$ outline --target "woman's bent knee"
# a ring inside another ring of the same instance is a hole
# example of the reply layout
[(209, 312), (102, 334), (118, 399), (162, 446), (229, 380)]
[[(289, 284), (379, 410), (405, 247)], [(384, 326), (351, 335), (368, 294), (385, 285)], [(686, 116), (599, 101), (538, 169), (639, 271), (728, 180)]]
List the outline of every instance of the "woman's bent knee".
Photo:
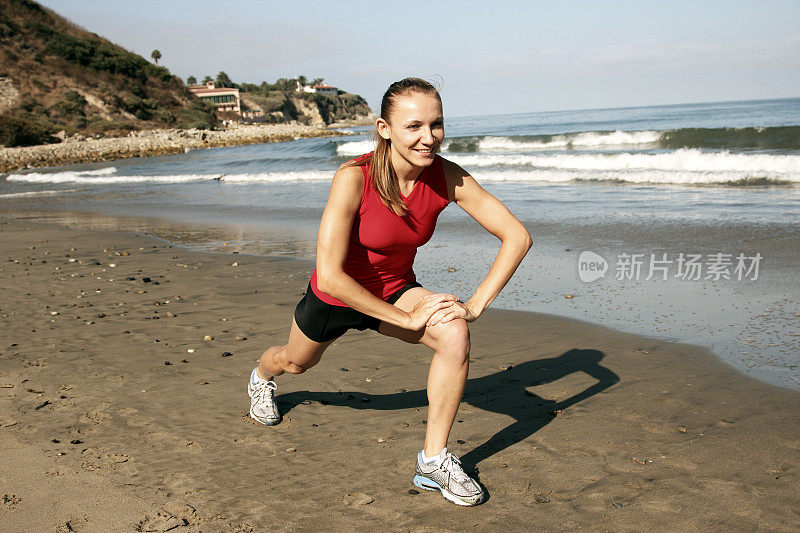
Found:
[(293, 374), (300, 374), (304, 373), (307, 369), (306, 367), (303, 367), (289, 361), (284, 367), (285, 372)]
[(459, 318), (432, 327), (435, 331), (436, 346), (436, 351), (446, 352), (467, 359), (470, 349), (470, 337), (468, 324), (465, 320)]

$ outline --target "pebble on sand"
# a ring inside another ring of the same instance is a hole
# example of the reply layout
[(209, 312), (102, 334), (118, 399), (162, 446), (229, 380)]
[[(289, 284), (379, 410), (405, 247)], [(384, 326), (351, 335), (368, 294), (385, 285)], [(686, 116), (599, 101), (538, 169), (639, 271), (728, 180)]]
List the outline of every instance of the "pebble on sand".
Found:
[(203, 339), (205, 341), (212, 341), (213, 339), (213, 337), (209, 335), (205, 335)]

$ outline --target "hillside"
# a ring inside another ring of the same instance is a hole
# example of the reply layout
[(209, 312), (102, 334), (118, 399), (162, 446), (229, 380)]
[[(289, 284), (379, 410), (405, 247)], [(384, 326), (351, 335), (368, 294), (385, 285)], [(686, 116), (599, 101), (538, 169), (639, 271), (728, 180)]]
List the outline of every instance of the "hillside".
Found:
[(132, 130), (163, 128), (208, 128), (218, 123), (213, 111), (188, 91), (181, 80), (171, 75), (166, 68), (155, 65), (95, 34), (81, 28), (34, 2), (27, 0), (0, 0), (0, 145), (17, 146), (58, 142), (51, 135), (63, 130), (67, 134), (122, 134)]

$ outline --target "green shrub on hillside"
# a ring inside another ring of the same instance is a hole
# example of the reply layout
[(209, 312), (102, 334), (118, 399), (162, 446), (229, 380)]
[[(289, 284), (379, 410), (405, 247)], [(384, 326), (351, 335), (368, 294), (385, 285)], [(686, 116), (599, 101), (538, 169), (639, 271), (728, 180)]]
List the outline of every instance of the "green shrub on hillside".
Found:
[(83, 116), (87, 102), (77, 91), (69, 90), (64, 94), (64, 100), (59, 101), (52, 105), (51, 109), (57, 114), (64, 117), (77, 116)]
[(132, 114), (137, 118), (141, 120), (148, 120), (153, 116), (152, 111), (158, 107), (158, 101), (151, 99), (144, 99), (135, 97), (124, 101), (124, 107), (127, 112)]
[(0, 115), (0, 145), (8, 147), (27, 146), (52, 143), (59, 141), (51, 135), (52, 131), (41, 125), (31, 121), (8, 115)]
[(15, 35), (19, 32), (19, 28), (11, 21), (7, 19), (0, 14), (0, 40), (6, 39)]
[(166, 68), (153, 65), (141, 57), (109, 43), (76, 37), (58, 31), (47, 25), (37, 22), (28, 22), (27, 27), (35, 32), (48, 43), (45, 48), (46, 53), (58, 56), (70, 62), (84, 66), (96, 71), (119, 74), (145, 82), (149, 76), (160, 78), (164, 82), (172, 81), (172, 76)]

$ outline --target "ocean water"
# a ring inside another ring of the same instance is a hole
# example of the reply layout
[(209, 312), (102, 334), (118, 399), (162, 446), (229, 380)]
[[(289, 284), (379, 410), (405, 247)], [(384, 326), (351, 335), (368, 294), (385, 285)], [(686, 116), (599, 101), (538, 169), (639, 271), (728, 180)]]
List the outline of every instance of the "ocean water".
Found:
[[(800, 232), (800, 99), (773, 100), (445, 118), (446, 139), (441, 154), (466, 168), (487, 190), (502, 200), (531, 231), (535, 246), (494, 306), (569, 316), (660, 339), (705, 345), (742, 371), (784, 387), (800, 388)], [(0, 175), (0, 213), (5, 216), (148, 233), (197, 249), (313, 258), (317, 228), (334, 170), (344, 161), (373, 148), (368, 128), (350, 128), (346, 137), (296, 140), (292, 142), (191, 151), (187, 154), (36, 170)], [(425, 286), (468, 297), (487, 271), (497, 250), (497, 241), (453, 205), (443, 212), (435, 237), (419, 252), (415, 270)], [(607, 268), (600, 278), (586, 282), (580, 254), (590, 251), (603, 259)], [(684, 268), (689, 257), (695, 257), (689, 276)]]

